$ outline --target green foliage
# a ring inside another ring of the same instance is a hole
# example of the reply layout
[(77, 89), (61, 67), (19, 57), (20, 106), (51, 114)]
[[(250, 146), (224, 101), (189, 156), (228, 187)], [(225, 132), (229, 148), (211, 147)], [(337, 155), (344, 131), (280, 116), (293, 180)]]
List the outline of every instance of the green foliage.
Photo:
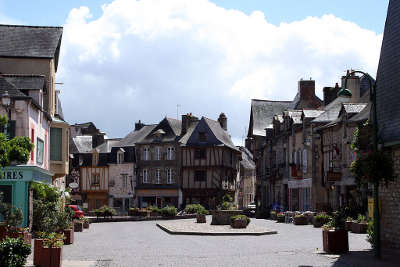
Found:
[(62, 247), (64, 243), (63, 240), (65, 239), (64, 234), (52, 232), (50, 233), (44, 234), (43, 233), (41, 237), (45, 240), (43, 242), (45, 247), (52, 248), (58, 248)]
[(230, 218), (230, 222), (232, 223), (236, 220), (246, 220), (247, 222), (247, 226), (250, 222), (250, 218), (245, 215), (238, 215), (234, 216), (231, 216)]
[(164, 217), (172, 217), (176, 216), (177, 212), (177, 209), (173, 206), (167, 206), (161, 209), (161, 215)]
[(58, 202), (61, 196), (61, 192), (55, 187), (54, 186), (42, 183), (41, 183), (36, 182), (32, 183), (31, 187), (33, 190), (34, 195), (34, 199), (36, 199), (43, 200), (49, 202)]
[(115, 209), (112, 208), (106, 205), (105, 205), (100, 208), (95, 210), (95, 213), (97, 217), (103, 216), (104, 217), (111, 217), (115, 215), (116, 213)]
[[(278, 213), (277, 216), (277, 218), (284, 218), (285, 216), (285, 214), (283, 213)], [(295, 216), (299, 216), (301, 215), (297, 215)]]
[(345, 225), (345, 218), (343, 210), (339, 210), (332, 213), (332, 215), (328, 223), (324, 225), (325, 228), (342, 229), (344, 229)]
[(16, 207), (9, 204), (4, 204), (5, 206), (5, 208), (2, 213), (5, 222), (10, 231), (16, 231), (17, 229), (21, 224), (23, 220), (23, 214), (21, 209)]
[(359, 148), (359, 131), (360, 133), (359, 127), (357, 127), (354, 132), (353, 134), (353, 138), (352, 142), (350, 146), (352, 150), (358, 150)]
[(149, 206), (148, 209), (152, 212), (154, 212), (161, 213), (161, 209), (156, 206)]
[(373, 220), (372, 220), (368, 222), (367, 235), (367, 240), (371, 245), (373, 249), (375, 248), (374, 245), (375, 234), (374, 229), (374, 225)]
[(357, 218), (357, 222), (360, 223), (366, 223), (367, 221), (366, 216), (361, 214), (359, 214)]
[(305, 218), (307, 217), (303, 214), (299, 214), (295, 215), (295, 218)]
[(185, 207), (185, 212), (189, 214), (202, 214), (207, 215), (210, 213), (200, 204), (190, 204)]
[(222, 198), (222, 202), (233, 202), (233, 199), (231, 195), (227, 194), (225, 194)]
[(331, 218), (328, 214), (324, 213), (321, 213), (317, 214), (314, 218), (315, 223), (319, 225), (323, 225), (329, 222)]
[(18, 239), (6, 237), (0, 245), (0, 267), (21, 267), (25, 266), (27, 259), (31, 252), (31, 246), (25, 243), (22, 238), (18, 238)]

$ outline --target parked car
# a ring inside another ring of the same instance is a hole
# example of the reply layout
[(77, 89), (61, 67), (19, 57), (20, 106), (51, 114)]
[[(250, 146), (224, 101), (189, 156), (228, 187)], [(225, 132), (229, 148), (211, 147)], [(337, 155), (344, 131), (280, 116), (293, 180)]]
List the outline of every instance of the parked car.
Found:
[(78, 218), (78, 219), (82, 217), (84, 217), (84, 213), (80, 207), (79, 205), (68, 205), (68, 207), (69, 207), (74, 211), (74, 215), (73, 218)]

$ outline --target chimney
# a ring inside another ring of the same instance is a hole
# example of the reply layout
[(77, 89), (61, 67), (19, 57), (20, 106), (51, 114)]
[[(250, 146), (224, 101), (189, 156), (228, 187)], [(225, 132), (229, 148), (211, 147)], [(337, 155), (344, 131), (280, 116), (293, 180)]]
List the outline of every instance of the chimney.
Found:
[(323, 96), (324, 106), (326, 106), (330, 103), (337, 98), (337, 95), (340, 89), (341, 89), (338, 84), (337, 82), (335, 86), (336, 87), (324, 87), (323, 90)]
[(312, 100), (315, 96), (315, 80), (312, 80), (310, 77), (310, 80), (305, 80), (301, 79), (298, 83), (298, 90), (300, 97), (300, 101), (303, 100)]
[(226, 131), (227, 131), (227, 118), (225, 114), (223, 113), (222, 112), (219, 116), (218, 121), (221, 127)]
[(135, 131), (137, 131), (144, 127), (145, 126), (141, 121), (140, 119), (136, 124), (135, 122)]
[(181, 135), (183, 136), (194, 122), (198, 121), (198, 118), (192, 115), (192, 113), (187, 113), (186, 115), (182, 115), (182, 124)]
[[(344, 89), (348, 89), (351, 91), (352, 95), (350, 102), (359, 102), (360, 100), (360, 77), (354, 74), (350, 76), (349, 76), (347, 80), (347, 88)], [(342, 88), (344, 88), (345, 78), (347, 76), (342, 76)], [(349, 69), (348, 71), (347, 69), (347, 75), (350, 73)]]

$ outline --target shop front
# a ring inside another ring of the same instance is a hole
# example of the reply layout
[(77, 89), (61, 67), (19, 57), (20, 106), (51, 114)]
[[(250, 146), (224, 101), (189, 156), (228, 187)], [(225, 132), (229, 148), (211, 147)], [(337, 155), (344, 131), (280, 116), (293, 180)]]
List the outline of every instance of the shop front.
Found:
[(312, 181), (311, 177), (306, 179), (292, 179), (288, 181), (288, 191), (289, 197), (288, 195), (289, 203), (289, 209), (293, 211), (310, 211), (312, 210), (311, 203), (311, 191)]
[(141, 208), (145, 208), (149, 206), (156, 206), (161, 207), (170, 206), (174, 206), (178, 208), (181, 203), (182, 195), (181, 191), (177, 188), (155, 189), (140, 189), (136, 188), (136, 195), (138, 199), (138, 206)]
[(12, 166), (6, 167), (0, 170), (0, 190), (3, 194), (3, 202), (9, 203), (18, 208), (20, 208), (23, 214), (23, 220), (22, 227), (28, 227), (32, 221), (33, 211), (32, 213), (33, 205), (33, 195), (30, 186), (32, 182), (40, 182), (50, 184), (52, 183), (52, 178), (53, 174), (46, 170), (35, 166), (29, 166), (23, 165), (21, 166)]

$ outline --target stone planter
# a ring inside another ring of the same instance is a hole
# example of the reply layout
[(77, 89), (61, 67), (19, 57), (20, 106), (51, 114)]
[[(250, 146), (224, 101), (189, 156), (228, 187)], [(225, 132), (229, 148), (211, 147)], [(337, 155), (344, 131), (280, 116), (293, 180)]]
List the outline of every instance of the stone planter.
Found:
[(345, 230), (339, 229), (333, 230), (323, 229), (322, 231), (323, 243), (323, 250), (328, 253), (337, 254), (345, 253), (349, 251), (348, 232)]
[(42, 262), (40, 261), (43, 261), (44, 255), (42, 255), (43, 253), (43, 244), (44, 240), (42, 239), (34, 239), (34, 246), (33, 261), (33, 265), (38, 266), (38, 265), (42, 265)]
[(285, 216), (276, 216), (276, 221), (279, 223), (284, 223), (285, 221)]
[(73, 244), (74, 240), (74, 229), (70, 228), (72, 229), (63, 230), (64, 237), (65, 237), (64, 241), (63, 241), (65, 245)]
[(212, 220), (211, 224), (214, 225), (230, 225), (230, 218), (233, 216), (240, 215), (242, 214), (242, 210), (215, 210), (211, 212), (212, 216)]
[(236, 229), (236, 228), (240, 229), (241, 228), (246, 228), (247, 226), (247, 220), (239, 219), (232, 221), (230, 225), (231, 225), (231, 227)]
[(351, 226), (351, 232), (354, 233), (366, 233), (367, 227), (368, 229), (368, 224), (364, 223), (361, 223), (353, 222)]
[(350, 231), (352, 230), (352, 227), (353, 221), (346, 221), (345, 224), (345, 230)]
[(206, 216), (203, 214), (197, 214), (196, 217), (196, 222), (199, 223), (206, 223)]
[(308, 224), (308, 220), (307, 216), (296, 217), (296, 215), (293, 220), (293, 223), (296, 225), (306, 225)]
[(83, 230), (83, 222), (75, 221), (74, 224), (74, 231), (77, 232), (82, 232)]
[(89, 229), (90, 225), (90, 223), (88, 222), (84, 222), (83, 225), (84, 230), (85, 229)]
[(40, 266), (43, 267), (61, 267), (62, 265), (62, 247), (58, 248), (49, 248), (43, 247), (42, 253), (43, 257), (40, 261), (41, 262)]

